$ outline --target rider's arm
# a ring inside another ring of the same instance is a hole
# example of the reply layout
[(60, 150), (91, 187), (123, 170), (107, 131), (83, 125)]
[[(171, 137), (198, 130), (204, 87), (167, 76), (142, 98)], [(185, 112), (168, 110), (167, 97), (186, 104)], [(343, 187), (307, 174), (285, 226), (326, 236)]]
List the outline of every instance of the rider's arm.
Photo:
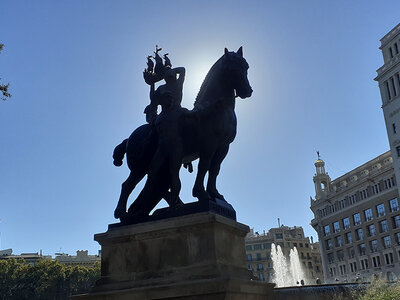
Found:
[(181, 84), (182, 86), (185, 78), (185, 68), (183, 67), (177, 67), (175, 68), (174, 69), (179, 76), (179, 79), (178, 77), (177, 82)]
[(154, 96), (155, 92), (155, 85), (153, 82), (150, 86), (150, 98), (151, 102), (153, 102), (155, 95)]

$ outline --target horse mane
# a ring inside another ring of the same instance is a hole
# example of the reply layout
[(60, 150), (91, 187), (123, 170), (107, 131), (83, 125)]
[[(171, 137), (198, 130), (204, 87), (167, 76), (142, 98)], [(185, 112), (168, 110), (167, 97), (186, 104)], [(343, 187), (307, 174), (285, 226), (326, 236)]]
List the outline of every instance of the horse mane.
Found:
[(204, 80), (203, 81), (194, 103), (194, 109), (203, 109), (208, 107), (212, 104), (209, 97), (205, 97), (207, 88), (209, 87), (210, 83), (214, 81), (216, 72), (220, 67), (223, 56), (222, 57), (218, 59), (210, 69), (207, 74)]

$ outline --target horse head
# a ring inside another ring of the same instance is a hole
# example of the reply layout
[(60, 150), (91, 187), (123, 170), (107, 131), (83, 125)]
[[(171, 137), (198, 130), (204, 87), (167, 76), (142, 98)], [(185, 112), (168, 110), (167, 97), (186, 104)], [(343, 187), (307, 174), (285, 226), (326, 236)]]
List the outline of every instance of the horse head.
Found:
[(251, 96), (253, 91), (248, 80), (247, 73), (249, 66), (243, 55), (242, 47), (240, 47), (237, 52), (229, 52), (226, 47), (225, 52), (222, 58), (222, 63), (224, 76), (223, 76), (225, 84), (227, 84), (229, 88), (234, 90), (236, 95), (243, 99)]

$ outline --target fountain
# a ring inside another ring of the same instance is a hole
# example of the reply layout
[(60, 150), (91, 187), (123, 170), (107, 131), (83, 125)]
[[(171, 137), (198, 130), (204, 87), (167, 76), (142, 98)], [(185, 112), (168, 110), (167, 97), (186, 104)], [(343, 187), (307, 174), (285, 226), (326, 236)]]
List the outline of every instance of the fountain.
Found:
[(273, 243), (271, 246), (271, 256), (273, 264), (274, 273), (273, 282), (277, 284), (277, 287), (286, 287), (291, 286), (300, 285), (302, 280), (305, 283), (307, 283), (306, 276), (299, 258), (298, 252), (296, 247), (290, 250), (289, 257), (289, 262), (283, 253), (280, 245), (277, 246)]

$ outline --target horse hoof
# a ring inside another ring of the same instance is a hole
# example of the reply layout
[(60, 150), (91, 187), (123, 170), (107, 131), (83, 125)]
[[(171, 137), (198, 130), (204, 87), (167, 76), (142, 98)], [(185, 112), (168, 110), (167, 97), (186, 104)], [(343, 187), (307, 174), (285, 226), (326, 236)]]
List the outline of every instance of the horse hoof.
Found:
[(192, 197), (198, 198), (199, 201), (213, 201), (213, 198), (204, 190), (198, 191), (200, 190), (193, 190), (192, 195), (194, 196)]
[(120, 219), (126, 216), (127, 214), (128, 213), (124, 210), (126, 209), (124, 209), (117, 207), (114, 212), (114, 218), (116, 219)]

